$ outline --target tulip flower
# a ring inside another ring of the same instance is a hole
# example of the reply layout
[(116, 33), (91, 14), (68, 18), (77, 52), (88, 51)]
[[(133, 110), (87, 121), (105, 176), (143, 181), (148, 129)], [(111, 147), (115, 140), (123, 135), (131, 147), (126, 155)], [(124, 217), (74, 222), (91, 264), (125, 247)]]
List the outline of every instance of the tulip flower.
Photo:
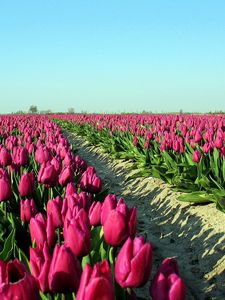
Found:
[(40, 146), (36, 149), (35, 156), (35, 160), (40, 164), (46, 163), (47, 162), (51, 160), (51, 156), (49, 150), (48, 151), (47, 147), (40, 145), (42, 146)]
[(37, 247), (43, 247), (44, 243), (47, 242), (49, 246), (50, 246), (54, 245), (55, 241), (55, 229), (53, 225), (53, 221), (52, 214), (47, 215), (47, 221), (45, 218), (41, 213), (39, 213), (34, 216), (36, 217), (31, 218), (30, 223), (30, 229), (31, 241), (36, 243)]
[(47, 239), (46, 230), (46, 221), (44, 217), (41, 213), (36, 214), (36, 216), (31, 218), (30, 221), (30, 232), (32, 244), (35, 240), (37, 247), (43, 247), (44, 244)]
[(4, 201), (10, 199), (12, 192), (11, 186), (8, 174), (5, 170), (1, 169), (0, 170), (0, 201)]
[(74, 177), (74, 173), (71, 167), (69, 166), (67, 166), (63, 168), (59, 176), (59, 181), (60, 185), (64, 186), (68, 184), (66, 183), (72, 182)]
[(27, 149), (21, 146), (16, 146), (18, 147), (14, 147), (13, 150), (12, 158), (14, 163), (19, 166), (24, 166), (28, 164), (29, 160), (29, 153)]
[(55, 197), (57, 198), (48, 201), (47, 204), (47, 213), (48, 215), (52, 214), (53, 226), (55, 228), (61, 227), (63, 225), (62, 221), (62, 217), (61, 213), (63, 202), (62, 203), (62, 198), (59, 196)]
[(41, 248), (35, 248), (35, 249), (30, 247), (30, 264), (33, 276), (38, 280), (40, 290), (45, 293), (49, 291), (48, 278), (49, 271), (51, 262), (51, 258), (50, 253), (48, 247), (46, 243), (43, 244), (45, 245)]
[(136, 208), (134, 208), (128, 209), (127, 205), (120, 200), (117, 205), (116, 209), (111, 210), (108, 215), (108, 217), (104, 223), (103, 226), (104, 234), (104, 238), (107, 243), (112, 246), (120, 246), (128, 237), (129, 236), (134, 237), (136, 231), (137, 219)]
[(57, 185), (58, 181), (58, 176), (57, 171), (56, 171), (54, 166), (49, 163), (45, 164), (44, 162), (41, 166), (41, 167), (38, 174), (38, 182), (45, 184), (52, 187)]
[(57, 293), (63, 293), (74, 292), (78, 290), (80, 280), (81, 272), (81, 267), (79, 261), (76, 256), (72, 253), (70, 249), (64, 245), (60, 246), (56, 243), (53, 254), (48, 277), (50, 291)]
[(151, 272), (152, 262), (152, 247), (150, 243), (145, 242), (143, 236), (137, 237), (133, 240), (129, 237), (122, 247), (116, 259), (115, 268), (115, 276), (116, 280), (120, 285), (121, 287), (126, 288), (135, 288), (143, 286), (148, 280)]
[(18, 189), (21, 196), (22, 197), (26, 197), (32, 195), (34, 191), (34, 173), (32, 172), (28, 173), (26, 173), (22, 175), (19, 183)]
[(13, 299), (22, 300), (36, 300), (40, 299), (39, 295), (39, 291), (37, 283), (34, 277), (30, 275), (28, 271), (22, 263), (17, 259), (12, 260), (14, 261), (5, 262), (2, 260), (0, 260), (0, 299), (5, 300)]
[(104, 262), (98, 263), (92, 268), (89, 264), (86, 265), (81, 277), (80, 285), (76, 296), (76, 300), (97, 300), (95, 299), (102, 300), (114, 300), (115, 298), (114, 290), (111, 272), (109, 264), (106, 260), (102, 261)]
[(184, 300), (185, 298), (185, 285), (179, 274), (178, 266), (176, 260), (172, 258), (166, 258), (159, 267), (159, 268), (156, 274), (153, 279), (150, 289), (150, 293), (152, 297), (153, 300)]
[(83, 174), (80, 183), (80, 188), (84, 191), (96, 194), (100, 192), (102, 188), (102, 181), (100, 177), (96, 175), (94, 167), (88, 167), (84, 173)]
[(73, 253), (78, 257), (86, 256), (89, 253), (91, 244), (91, 239), (89, 227), (86, 222), (85, 219), (89, 222), (88, 218), (89, 217), (85, 218), (83, 216), (85, 212), (83, 209), (83, 213), (79, 212), (74, 218), (70, 220), (68, 218), (64, 223), (64, 232), (63, 230), (65, 245), (70, 248)]
[(11, 165), (12, 161), (11, 155), (9, 151), (6, 148), (2, 147), (0, 151), (0, 165), (4, 167), (5, 167), (9, 165)]
[(192, 161), (198, 163), (200, 161), (201, 157), (201, 152), (200, 154), (199, 150), (195, 150), (193, 153), (192, 159), (194, 160)]
[(111, 210), (116, 208), (117, 203), (116, 199), (116, 195), (114, 194), (110, 194), (108, 195), (107, 195), (102, 205), (101, 214), (101, 224), (103, 225), (106, 220), (108, 217), (108, 215)]
[(223, 138), (221, 137), (216, 137), (215, 141), (214, 142), (214, 146), (219, 149), (221, 149), (222, 148), (224, 143), (223, 142)]
[(74, 197), (76, 200), (75, 199), (76, 204), (80, 206), (80, 207), (86, 209), (84, 210), (88, 211), (91, 205), (91, 201), (92, 199), (91, 195), (89, 195), (85, 192), (80, 192), (78, 195), (77, 193), (70, 197)]
[(90, 223), (92, 226), (96, 226), (101, 225), (101, 211), (102, 205), (98, 200), (97, 202), (93, 202), (89, 210), (88, 216), (89, 216)]
[(54, 166), (56, 171), (57, 171), (58, 175), (61, 171), (62, 169), (62, 166), (60, 158), (56, 157), (53, 157), (50, 163)]
[(27, 199), (25, 200), (21, 200), (20, 203), (20, 217), (23, 222), (30, 222), (30, 219), (35, 216), (35, 215), (37, 212), (35, 203), (33, 199), (29, 200)]
[(68, 195), (73, 195), (77, 191), (75, 186), (73, 182), (69, 182), (66, 187), (65, 196), (66, 197), (70, 196)]
[(85, 170), (86, 172), (87, 166), (87, 164), (85, 160), (81, 159), (82, 158), (78, 155), (76, 155), (75, 158), (75, 166), (77, 171), (83, 173)]

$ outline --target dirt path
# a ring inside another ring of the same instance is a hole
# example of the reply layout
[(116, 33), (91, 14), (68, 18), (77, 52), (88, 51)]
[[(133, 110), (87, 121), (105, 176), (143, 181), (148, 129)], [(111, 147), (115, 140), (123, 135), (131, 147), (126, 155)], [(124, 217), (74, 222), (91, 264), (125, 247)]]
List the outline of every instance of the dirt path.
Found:
[[(148, 240), (152, 242), (154, 249), (153, 272), (154, 274), (158, 264), (166, 257), (175, 257), (179, 264), (181, 274), (188, 288), (187, 295), (187, 299), (225, 299), (225, 214), (216, 210), (214, 204), (198, 206), (180, 202), (176, 200), (178, 193), (173, 192), (168, 185), (157, 179), (151, 177), (143, 179), (139, 178), (132, 180), (128, 180), (128, 177), (135, 172), (127, 168), (133, 164), (130, 162), (112, 159), (108, 154), (102, 153), (101, 149), (91, 146), (82, 138), (73, 134), (68, 134), (69, 139), (76, 147), (80, 156), (87, 161), (89, 165), (95, 166), (97, 172), (104, 181), (105, 186), (109, 187), (110, 192), (123, 197), (130, 207), (135, 206), (138, 210), (138, 234), (146, 234)], [(141, 295), (149, 299), (148, 286), (141, 289)]]

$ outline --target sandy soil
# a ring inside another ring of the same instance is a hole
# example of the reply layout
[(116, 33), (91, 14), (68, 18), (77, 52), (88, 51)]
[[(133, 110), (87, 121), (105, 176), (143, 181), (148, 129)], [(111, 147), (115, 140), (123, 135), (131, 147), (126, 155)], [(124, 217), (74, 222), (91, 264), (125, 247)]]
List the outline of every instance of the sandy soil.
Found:
[[(87, 161), (89, 165), (95, 166), (97, 172), (104, 181), (105, 187), (109, 187), (110, 192), (123, 197), (130, 207), (135, 206), (138, 210), (138, 233), (146, 235), (148, 240), (153, 244), (154, 250), (153, 269), (152, 274), (154, 274), (158, 265), (166, 257), (175, 257), (179, 264), (181, 275), (185, 282), (187, 287), (187, 299), (225, 299), (225, 215), (216, 209), (214, 204), (197, 206), (192, 204), (180, 202), (176, 199), (179, 193), (173, 192), (169, 186), (160, 180), (151, 177), (147, 178), (138, 178), (129, 180), (129, 176), (135, 173), (135, 171), (130, 171), (131, 162), (112, 159), (109, 155), (102, 152), (101, 149), (90, 145), (82, 138), (73, 134), (68, 134), (69, 139), (76, 147), (80, 156)], [(149, 299), (148, 284), (140, 290), (139, 295)]]

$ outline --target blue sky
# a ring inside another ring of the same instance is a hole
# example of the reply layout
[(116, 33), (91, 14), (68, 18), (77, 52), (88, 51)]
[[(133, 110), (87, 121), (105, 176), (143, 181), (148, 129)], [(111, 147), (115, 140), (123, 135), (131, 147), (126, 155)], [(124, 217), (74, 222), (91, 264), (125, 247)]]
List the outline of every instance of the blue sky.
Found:
[(0, 1), (0, 114), (20, 110), (27, 111), (30, 105), (37, 105), (40, 110), (66, 111), (70, 107), (74, 107), (75, 111), (103, 112), (142, 111), (163, 112), (184, 110), (189, 112), (198, 111), (203, 112), (219, 110), (225, 111), (225, 1), (191, 0), (187, 1), (169, 0), (144, 0), (114, 0), (108, 1), (82, 0), (53, 0), (11, 1)]

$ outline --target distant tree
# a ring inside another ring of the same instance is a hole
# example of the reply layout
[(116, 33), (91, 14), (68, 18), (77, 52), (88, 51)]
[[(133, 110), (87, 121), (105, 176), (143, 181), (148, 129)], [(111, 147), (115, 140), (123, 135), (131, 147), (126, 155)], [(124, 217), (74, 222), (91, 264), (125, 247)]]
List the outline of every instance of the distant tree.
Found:
[(35, 114), (38, 112), (37, 106), (33, 105), (31, 105), (28, 111), (28, 113)]
[(26, 113), (21, 110), (18, 111), (16, 111), (15, 114), (24, 114)]
[(70, 114), (74, 114), (75, 112), (74, 108), (70, 107), (72, 108), (68, 108), (68, 113)]

